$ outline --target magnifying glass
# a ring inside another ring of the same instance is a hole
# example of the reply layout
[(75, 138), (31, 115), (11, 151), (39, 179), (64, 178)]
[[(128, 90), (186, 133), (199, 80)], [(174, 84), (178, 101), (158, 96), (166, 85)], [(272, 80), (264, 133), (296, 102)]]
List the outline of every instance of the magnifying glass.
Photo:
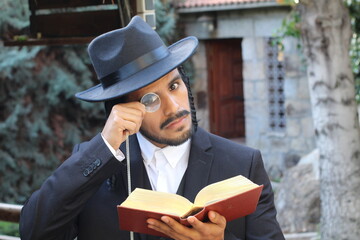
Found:
[(157, 111), (159, 108), (161, 104), (161, 100), (159, 96), (155, 93), (151, 92), (146, 94), (141, 98), (140, 102), (144, 105), (145, 105), (145, 109), (146, 111), (151, 113)]

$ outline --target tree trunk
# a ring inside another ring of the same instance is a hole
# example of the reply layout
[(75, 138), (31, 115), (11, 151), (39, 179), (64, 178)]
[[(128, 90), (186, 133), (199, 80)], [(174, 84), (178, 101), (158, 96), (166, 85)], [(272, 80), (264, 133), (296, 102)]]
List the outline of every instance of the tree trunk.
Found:
[(299, 9), (301, 17), (301, 27), (303, 48), (307, 63), (307, 67), (316, 139), (320, 153), (321, 215), (321, 240), (359, 239), (360, 233), (360, 134), (355, 95), (354, 79), (350, 64), (349, 49), (350, 45), (351, 31), (349, 12), (342, 0), (300, 0)]

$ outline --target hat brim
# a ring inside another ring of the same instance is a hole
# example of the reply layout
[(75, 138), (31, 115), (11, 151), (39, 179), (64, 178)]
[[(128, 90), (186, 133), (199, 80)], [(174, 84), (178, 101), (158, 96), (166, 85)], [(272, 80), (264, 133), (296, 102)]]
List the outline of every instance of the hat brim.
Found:
[(99, 84), (84, 91), (76, 93), (75, 96), (79, 99), (90, 102), (95, 102), (106, 101), (118, 98), (132, 92), (142, 88), (154, 82), (168, 73), (180, 65), (190, 57), (193, 55), (198, 45), (198, 40), (194, 37), (187, 37), (175, 43), (168, 47), (169, 52), (168, 56), (136, 73), (127, 78), (116, 83), (104, 89), (101, 84)]

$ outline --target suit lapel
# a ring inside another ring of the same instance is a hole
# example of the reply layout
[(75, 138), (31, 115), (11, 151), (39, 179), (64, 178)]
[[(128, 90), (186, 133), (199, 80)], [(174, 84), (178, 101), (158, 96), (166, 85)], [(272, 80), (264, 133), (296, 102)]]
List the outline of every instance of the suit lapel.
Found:
[(211, 151), (211, 143), (209, 139), (208, 135), (205, 131), (200, 128), (198, 129), (192, 138), (191, 147), (188, 166), (185, 174), (184, 185), (184, 196), (188, 199), (193, 202), (195, 198), (197, 193), (204, 187), (208, 185), (209, 177), (213, 159), (213, 154)]
[[(131, 177), (131, 181), (132, 191), (136, 188), (140, 188), (151, 189), (150, 181), (149, 180), (143, 161), (141, 154), (141, 151), (137, 139), (136, 135), (133, 135), (129, 137), (130, 153), (130, 157)], [(125, 142), (121, 145), (120, 149), (124, 154), (126, 157), (126, 142)], [(126, 170), (124, 175), (123, 173), (123, 181), (127, 183), (127, 177)], [(124, 159), (125, 163), (126, 165), (126, 159)]]
[[(129, 137), (130, 152), (131, 182), (132, 190), (133, 190), (138, 187), (139, 188), (151, 189), (150, 181), (149, 180), (143, 161), (141, 154), (141, 151), (137, 139), (136, 135), (133, 135)], [(147, 240), (147, 235), (143, 234), (135, 233), (135, 238), (138, 239), (143, 240)], [(120, 147), (120, 149), (125, 155), (126, 157), (126, 142), (124, 142)], [(122, 173), (123, 179), (123, 181), (127, 183), (128, 182), (127, 177), (127, 173), (126, 168), (123, 175)], [(126, 159), (124, 159), (125, 163), (125, 169), (126, 167)]]

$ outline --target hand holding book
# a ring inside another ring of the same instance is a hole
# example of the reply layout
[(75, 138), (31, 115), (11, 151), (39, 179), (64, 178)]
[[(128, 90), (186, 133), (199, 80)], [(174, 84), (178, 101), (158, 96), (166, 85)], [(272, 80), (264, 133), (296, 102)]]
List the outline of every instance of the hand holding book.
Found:
[(169, 216), (181, 223), (188, 226), (189, 224), (186, 219), (189, 216), (193, 216), (202, 221), (207, 221), (208, 212), (211, 210), (217, 212), (225, 217), (228, 222), (237, 218), (245, 216), (255, 211), (263, 186), (255, 184), (248, 179), (240, 175), (215, 183), (211, 184), (203, 188), (196, 196), (194, 203), (192, 203), (185, 198), (176, 194), (160, 192), (137, 188), (130, 195), (122, 204), (117, 207), (118, 211), (120, 226), (121, 230), (126, 230), (155, 235), (164, 236), (159, 232), (148, 228), (146, 221), (149, 218), (159, 219), (163, 216)]
[(162, 233), (169, 238), (174, 239), (198, 239), (201, 235), (201, 239), (216, 240), (223, 240), (225, 236), (225, 231), (227, 223), (226, 219), (218, 213), (209, 210), (208, 217), (209, 221), (206, 222), (202, 222), (195, 217), (191, 216), (187, 217), (187, 221), (192, 226), (188, 227), (183, 225), (172, 218), (167, 216), (162, 216), (160, 221), (156, 219), (151, 218), (147, 220), (148, 227), (152, 229)]

